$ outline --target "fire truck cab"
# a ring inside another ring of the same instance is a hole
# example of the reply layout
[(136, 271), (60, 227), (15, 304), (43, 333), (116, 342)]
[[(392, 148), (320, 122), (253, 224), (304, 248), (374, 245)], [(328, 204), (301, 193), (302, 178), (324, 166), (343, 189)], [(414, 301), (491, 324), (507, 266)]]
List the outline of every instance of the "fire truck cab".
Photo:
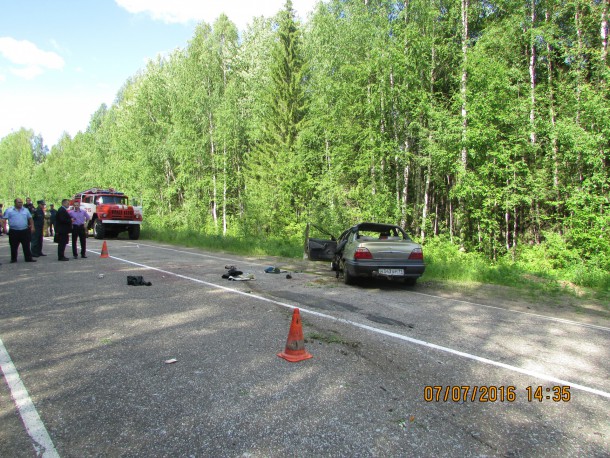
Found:
[(130, 239), (135, 240), (139, 239), (140, 231), (140, 226), (142, 222), (142, 206), (137, 206), (129, 205), (129, 199), (125, 194), (112, 188), (92, 188), (75, 194), (70, 203), (71, 206), (76, 201), (80, 202), (81, 208), (89, 214), (90, 218), (87, 229), (92, 229), (95, 238), (99, 239), (116, 236), (121, 232), (127, 231)]

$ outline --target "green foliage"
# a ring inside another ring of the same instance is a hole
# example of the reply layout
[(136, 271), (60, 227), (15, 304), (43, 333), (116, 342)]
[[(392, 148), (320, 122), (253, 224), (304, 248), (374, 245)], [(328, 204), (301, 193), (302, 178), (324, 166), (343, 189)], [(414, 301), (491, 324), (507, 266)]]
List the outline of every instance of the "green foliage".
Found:
[(190, 229), (160, 228), (147, 227), (142, 233), (143, 237), (152, 238), (164, 242), (190, 247), (195, 247), (222, 252), (228, 252), (236, 254), (258, 256), (271, 255), (292, 258), (302, 257), (302, 244), (301, 237), (283, 238), (275, 237), (259, 238), (230, 235), (207, 235)]
[(610, 272), (593, 262), (587, 262), (579, 258), (578, 252), (570, 248), (566, 242), (556, 234), (546, 232), (543, 244), (522, 247), (515, 262), (511, 256), (506, 255), (493, 262), (480, 253), (463, 251), (449, 241), (439, 237), (430, 240), (424, 247), (425, 260), (427, 265), (423, 280), (445, 280), (464, 282), (490, 283), (526, 289), (556, 291), (563, 289), (568, 284), (590, 288), (606, 295), (610, 290)]
[(245, 184), (246, 190), (245, 203), (250, 222), (248, 232), (266, 236), (279, 233), (289, 234), (286, 228), (300, 220), (312, 195), (312, 183), (310, 172), (306, 166), (305, 156), (307, 151), (300, 146), (300, 136), (307, 114), (307, 103), (304, 87), (306, 68), (303, 60), (300, 31), (295, 21), (292, 3), (288, 0), (283, 11), (279, 12), (277, 39), (271, 46), (272, 59), (270, 63), (269, 76), (270, 82), (267, 89), (262, 95), (266, 104), (263, 108), (264, 117), (261, 124), (260, 136), (247, 155)]
[(19, 131), (8, 135), (0, 140), (0, 195), (8, 201), (12, 207), (13, 198), (31, 196), (35, 190), (32, 178), (35, 167), (35, 158), (33, 146), (34, 133), (30, 130), (20, 129)]
[(262, 239), (261, 251), (291, 240), (299, 247), (302, 228), (308, 220), (335, 233), (363, 219), (397, 223), (424, 241), (430, 262), (428, 277), (519, 283), (524, 275), (553, 276), (580, 285), (606, 285), (610, 261), (610, 94), (607, 84), (610, 74), (599, 31), (603, 2), (537, 2), (533, 23), (529, 6), (521, 2), (470, 3), (468, 36), (462, 49), (462, 4), (456, 0), (368, 1), (330, 0), (320, 3), (306, 24), (296, 21), (290, 0), (274, 19), (256, 18), (241, 35), (225, 15), (212, 24), (199, 23), (187, 47), (155, 60), (125, 82), (112, 106), (103, 105), (92, 115), (87, 129), (72, 138), (66, 135), (48, 151), (41, 137), (26, 128), (0, 139), (0, 199), (10, 203), (18, 195), (55, 201), (91, 186), (113, 186), (144, 202), (145, 227), (161, 238), (165, 232), (178, 235), (182, 244), (193, 238), (223, 249), (222, 235), (231, 246)]
[(440, 238), (433, 238), (424, 247), (424, 258), (427, 265), (424, 278), (470, 282), (492, 283), (513, 286), (518, 285), (522, 280), (523, 271), (518, 268), (507, 259), (503, 258), (498, 262), (493, 263), (481, 253), (464, 251), (454, 244)]

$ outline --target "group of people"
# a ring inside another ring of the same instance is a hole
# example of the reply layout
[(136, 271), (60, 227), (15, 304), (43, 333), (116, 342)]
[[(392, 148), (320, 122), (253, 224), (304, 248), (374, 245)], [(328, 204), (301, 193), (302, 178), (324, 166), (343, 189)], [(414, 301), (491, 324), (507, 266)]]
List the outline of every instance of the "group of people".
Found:
[[(26, 204), (19, 198), (15, 198), (13, 207), (9, 207), (3, 212), (3, 205), (0, 203), (0, 224), (2, 233), (8, 233), (11, 255), (11, 263), (17, 263), (19, 246), (21, 245), (25, 262), (36, 262), (36, 258), (47, 255), (43, 253), (45, 218), (47, 213), (45, 200), (38, 200), (35, 208), (30, 198), (26, 198)], [(59, 261), (66, 261), (70, 260), (65, 255), (65, 249), (72, 235), (72, 250), (74, 258), (78, 258), (77, 244), (80, 243), (80, 258), (86, 258), (86, 247), (87, 223), (90, 218), (89, 214), (80, 208), (80, 202), (75, 201), (71, 208), (69, 199), (64, 199), (60, 208), (56, 211), (53, 204), (50, 205), (49, 216), (49, 234), (54, 236), (54, 240), (58, 245), (57, 253)]]

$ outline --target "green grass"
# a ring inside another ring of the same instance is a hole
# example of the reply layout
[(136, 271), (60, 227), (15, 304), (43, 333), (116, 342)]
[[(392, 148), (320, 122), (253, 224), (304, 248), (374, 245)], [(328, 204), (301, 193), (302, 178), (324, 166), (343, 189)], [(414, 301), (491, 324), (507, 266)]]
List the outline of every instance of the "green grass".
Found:
[(302, 257), (302, 244), (297, 239), (273, 238), (248, 238), (231, 236), (211, 235), (203, 235), (195, 231), (184, 230), (164, 231), (149, 228), (142, 231), (141, 236), (145, 238), (153, 239), (161, 242), (205, 249), (215, 251), (222, 251), (229, 252), (241, 255), (258, 256), (277, 256), (291, 258), (298, 258)]
[(303, 341), (308, 342), (312, 342), (316, 341), (323, 342), (329, 344), (338, 344), (356, 348), (360, 345), (358, 342), (351, 341), (344, 338), (338, 334), (331, 331), (330, 333), (326, 333), (312, 332), (306, 335)]
[(610, 273), (594, 263), (572, 258), (570, 263), (557, 264), (557, 258), (552, 256), (541, 246), (525, 247), (518, 251), (515, 261), (508, 254), (494, 262), (488, 259), (482, 253), (460, 251), (456, 246), (449, 243), (436, 241), (423, 247), (427, 266), (423, 280), (453, 281), (469, 283), (487, 283), (529, 290), (533, 295), (546, 294), (567, 294), (592, 297), (610, 303)]
[[(547, 294), (545, 295), (567, 294), (592, 297), (610, 305), (610, 272), (594, 262), (586, 262), (576, 257), (554, 240), (553, 243), (520, 247), (515, 260), (509, 255), (500, 258), (495, 262), (491, 261), (483, 253), (461, 251), (457, 246), (438, 238), (432, 239), (424, 245), (424, 254), (427, 267), (421, 281), (446, 281), (466, 283), (484, 283), (500, 285), (527, 290), (533, 295)], [(148, 228), (142, 231), (142, 237), (168, 243), (216, 251), (228, 252), (246, 256), (275, 256), (298, 259), (303, 257), (302, 241), (300, 237), (287, 238), (273, 237), (268, 238), (203, 235), (195, 231), (184, 230), (164, 231)]]

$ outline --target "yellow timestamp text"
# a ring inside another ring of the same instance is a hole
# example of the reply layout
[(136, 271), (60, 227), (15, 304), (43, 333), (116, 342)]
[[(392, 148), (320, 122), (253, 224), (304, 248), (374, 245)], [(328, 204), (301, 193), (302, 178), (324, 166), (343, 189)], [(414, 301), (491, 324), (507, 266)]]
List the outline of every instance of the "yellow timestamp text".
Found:
[[(513, 385), (490, 386), (482, 385), (426, 385), (424, 388), (424, 402), (517, 402), (519, 390)], [(542, 402), (546, 400), (554, 402), (569, 402), (571, 398), (570, 390), (570, 386), (554, 386), (550, 387), (538, 386), (529, 386), (524, 389), (528, 403), (535, 401)]]

